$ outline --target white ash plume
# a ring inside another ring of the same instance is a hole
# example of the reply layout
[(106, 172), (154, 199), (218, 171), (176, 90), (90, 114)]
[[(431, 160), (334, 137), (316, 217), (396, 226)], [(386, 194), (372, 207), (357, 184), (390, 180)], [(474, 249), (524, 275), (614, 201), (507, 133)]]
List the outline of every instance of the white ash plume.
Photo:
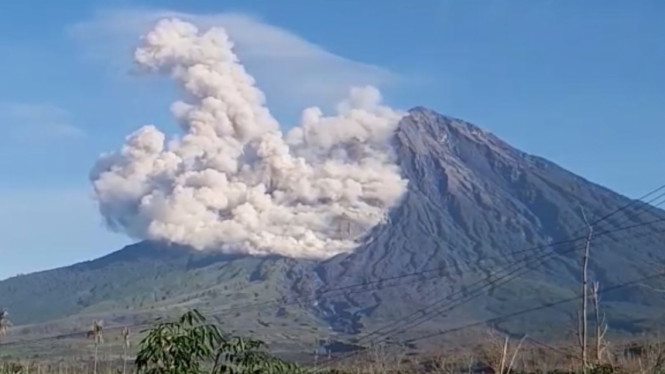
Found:
[(145, 126), (127, 137), (125, 144), (120, 151), (102, 156), (93, 169), (91, 176), (100, 210), (110, 227), (136, 238), (174, 242), (200, 249), (211, 249), (255, 255), (274, 254), (291, 257), (321, 259), (352, 250), (362, 235), (385, 220), (388, 210), (397, 203), (406, 190), (407, 181), (402, 178), (390, 145), (391, 138), (402, 114), (382, 105), (380, 93), (374, 87), (352, 88), (349, 98), (339, 103), (336, 116), (325, 116), (319, 108), (307, 108), (302, 115), (302, 123), (283, 136), (279, 125), (265, 105), (265, 98), (232, 50), (232, 44), (223, 29), (214, 28), (201, 33), (194, 25), (175, 19), (161, 20), (143, 39), (143, 45), (135, 51), (135, 60), (146, 69), (170, 74), (186, 91), (189, 102), (176, 102), (170, 107), (185, 133), (170, 140), (155, 126)]

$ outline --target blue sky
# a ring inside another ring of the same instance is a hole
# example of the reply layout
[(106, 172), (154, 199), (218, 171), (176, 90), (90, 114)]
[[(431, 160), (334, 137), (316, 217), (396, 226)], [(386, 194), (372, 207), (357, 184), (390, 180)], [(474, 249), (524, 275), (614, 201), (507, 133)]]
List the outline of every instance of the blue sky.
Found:
[(404, 110), (419, 104), (476, 123), (527, 152), (544, 156), (591, 180), (633, 197), (665, 182), (665, 125), (665, 22), (665, 1), (648, 1), (427, 1), (387, 0), (365, 1), (148, 1), (30, 0), (0, 2), (0, 149), (0, 277), (58, 266), (103, 255), (129, 242), (128, 238), (105, 231), (91, 197), (87, 175), (98, 154), (119, 148), (125, 135), (142, 125), (153, 123), (167, 130), (175, 129), (167, 110), (176, 93), (169, 81), (136, 75), (131, 66), (131, 48), (157, 17), (176, 13), (205, 25), (222, 24), (237, 42), (237, 52), (266, 93), (271, 109), (283, 123), (295, 123), (301, 108), (314, 104), (331, 107), (350, 85), (372, 83), (381, 88), (388, 103)]

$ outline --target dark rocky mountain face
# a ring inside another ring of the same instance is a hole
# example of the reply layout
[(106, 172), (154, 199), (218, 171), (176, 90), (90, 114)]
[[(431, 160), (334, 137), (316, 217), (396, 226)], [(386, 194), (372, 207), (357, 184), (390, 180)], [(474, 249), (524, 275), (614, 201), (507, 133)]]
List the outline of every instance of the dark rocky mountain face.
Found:
[[(467, 304), (443, 315), (433, 314), (433, 322), (438, 326), (491, 317), (538, 305), (579, 292), (579, 262), (583, 241), (547, 248), (536, 247), (582, 236), (586, 233), (582, 210), (592, 222), (630, 203), (629, 199), (577, 176), (544, 159), (526, 154), (513, 148), (493, 135), (471, 124), (443, 116), (424, 108), (415, 108), (402, 122), (394, 141), (404, 175), (410, 180), (409, 190), (402, 204), (391, 212), (390, 223), (374, 230), (366, 243), (350, 255), (337, 257), (320, 265), (317, 270), (326, 284), (338, 286), (376, 281), (377, 279), (433, 269), (437, 271), (392, 282), (401, 286), (388, 287), (369, 293), (350, 293), (322, 299), (320, 304), (324, 315), (343, 310), (354, 318), (333, 319), (340, 329), (352, 331), (364, 321), (370, 324), (375, 320), (398, 321), (405, 315), (449, 295), (464, 294)], [(605, 287), (640, 277), (649, 271), (658, 271), (654, 261), (661, 262), (665, 255), (661, 248), (665, 222), (599, 236), (591, 242), (591, 277)], [(645, 288), (634, 288), (615, 291), (603, 296), (610, 321), (630, 329), (637, 320), (653, 315), (662, 302)], [(637, 204), (598, 223), (596, 233), (663, 218), (663, 212)], [(546, 309), (503, 324), (516, 332), (546, 323), (552, 327), (559, 322), (569, 322), (577, 305), (572, 304), (556, 309)], [(505, 267), (529, 262), (529, 271), (502, 286), (492, 287), (493, 280), (505, 273)], [(486, 286), (479, 297), (473, 299), (472, 287), (464, 291), (474, 281)], [(639, 317), (625, 313), (625, 302), (640, 306)], [(539, 255), (555, 250), (558, 254), (545, 261), (535, 261)], [(533, 320), (533, 326), (523, 322)]]
[[(415, 108), (401, 122), (393, 142), (404, 174), (409, 180), (409, 190), (400, 205), (391, 211), (389, 223), (374, 229), (354, 253), (336, 257), (318, 264), (281, 258), (254, 258), (195, 252), (187, 248), (144, 242), (102, 258), (64, 268), (17, 277), (0, 282), (0, 302), (11, 310), (15, 323), (35, 323), (82, 313), (112, 312), (118, 315), (156, 308), (189, 307), (217, 308), (281, 298), (306, 300), (281, 307), (269, 306), (257, 315), (245, 313), (233, 316), (244, 324), (264, 326), (290, 319), (302, 327), (304, 322), (361, 336), (372, 328), (392, 323), (446, 296), (457, 295), (466, 303), (444, 313), (433, 314), (427, 323), (394, 335), (413, 336), (475, 320), (494, 317), (574, 295), (579, 291), (579, 259), (583, 241), (547, 248), (536, 247), (585, 235), (582, 209), (591, 222), (631, 202), (628, 198), (585, 180), (544, 159), (520, 152), (491, 134), (463, 121), (452, 119), (423, 108)], [(654, 272), (665, 257), (661, 246), (665, 221), (599, 236), (592, 241), (590, 275), (604, 288)], [(659, 314), (665, 302), (647, 288), (655, 282), (602, 295), (611, 326), (628, 331), (639, 329)], [(493, 324), (495, 328), (516, 333), (561, 332), (561, 323), (570, 327), (576, 305), (570, 303)], [(636, 203), (594, 226), (596, 233), (664, 218), (662, 211)], [(525, 264), (528, 271), (504, 285), (498, 282), (507, 266)], [(371, 282), (372, 286), (327, 293), (321, 291)], [(555, 250), (553, 257), (538, 262), (540, 254)], [(484, 287), (475, 293), (474, 282)], [(314, 304), (309, 297), (319, 294)], [(417, 277), (404, 275), (421, 272)]]

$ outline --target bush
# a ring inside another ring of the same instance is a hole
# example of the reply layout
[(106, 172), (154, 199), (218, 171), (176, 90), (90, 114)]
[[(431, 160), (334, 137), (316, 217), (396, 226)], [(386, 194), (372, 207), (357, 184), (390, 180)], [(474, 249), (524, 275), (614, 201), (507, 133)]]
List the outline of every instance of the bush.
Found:
[(216, 325), (205, 323), (205, 318), (196, 310), (185, 313), (177, 322), (160, 322), (150, 329), (146, 337), (141, 341), (139, 351), (135, 362), (139, 374), (202, 374), (206, 373), (217, 374), (256, 374), (260, 373), (283, 374), (289, 373), (294, 374), (307, 373), (307, 370), (273, 356), (264, 351), (264, 343), (258, 340), (248, 339), (223, 334)]

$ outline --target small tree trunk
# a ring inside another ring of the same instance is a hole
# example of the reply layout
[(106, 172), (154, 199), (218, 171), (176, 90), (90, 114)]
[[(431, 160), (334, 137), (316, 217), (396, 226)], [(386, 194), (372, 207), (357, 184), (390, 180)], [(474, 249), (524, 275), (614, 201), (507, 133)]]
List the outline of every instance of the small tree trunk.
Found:
[(314, 346), (314, 364), (315, 372), (318, 368), (319, 347), (318, 340), (316, 340)]
[(580, 335), (581, 351), (581, 357), (583, 368), (583, 372), (586, 373), (588, 365), (587, 346), (587, 315), (588, 293), (588, 267), (590, 246), (593, 234), (593, 227), (589, 224), (583, 209), (582, 214), (585, 222), (588, 228), (588, 232), (584, 248), (582, 260), (582, 292), (581, 315)]
[(604, 316), (602, 318), (600, 312), (599, 282), (592, 283), (592, 300), (594, 309), (595, 325), (595, 335), (596, 361), (598, 365), (602, 364), (603, 358), (603, 353), (605, 349), (605, 335), (607, 331), (607, 327)]
[(94, 357), (93, 370), (93, 374), (97, 374), (98, 356), (98, 345), (96, 341), (94, 347), (95, 347), (94, 352)]
[(123, 374), (126, 374), (127, 358), (127, 348), (126, 344), (123, 344), (123, 368), (122, 370)]
[(121, 334), (123, 339), (123, 374), (126, 374), (126, 368), (128, 359), (127, 355), (130, 344), (130, 331), (129, 327), (124, 327)]
[(580, 332), (582, 344), (581, 351), (581, 355), (583, 367), (583, 370), (586, 374), (586, 368), (588, 363), (587, 352), (587, 306), (588, 296), (587, 292), (588, 288), (587, 284), (588, 282), (587, 274), (588, 267), (589, 239), (587, 239), (587, 246), (586, 244), (583, 257), (582, 276), (582, 294), (581, 317), (582, 318), (581, 325), (581, 330)]
[(515, 349), (512, 356), (511, 360), (507, 369), (507, 374), (509, 374), (512, 372), (512, 368), (514, 367), (515, 360), (518, 354), (523, 343), (527, 337), (525, 334)]
[(601, 364), (601, 341), (602, 337), (601, 334), (601, 330), (599, 310), (598, 304), (597, 295), (598, 290), (595, 284), (592, 291), (593, 293), (593, 302), (595, 321), (595, 334), (596, 356), (596, 360), (597, 364)]
[(500, 362), (499, 372), (500, 374), (504, 374), (504, 369), (506, 362), (508, 351), (509, 338), (510, 337), (506, 336), (504, 342), (502, 354)]

